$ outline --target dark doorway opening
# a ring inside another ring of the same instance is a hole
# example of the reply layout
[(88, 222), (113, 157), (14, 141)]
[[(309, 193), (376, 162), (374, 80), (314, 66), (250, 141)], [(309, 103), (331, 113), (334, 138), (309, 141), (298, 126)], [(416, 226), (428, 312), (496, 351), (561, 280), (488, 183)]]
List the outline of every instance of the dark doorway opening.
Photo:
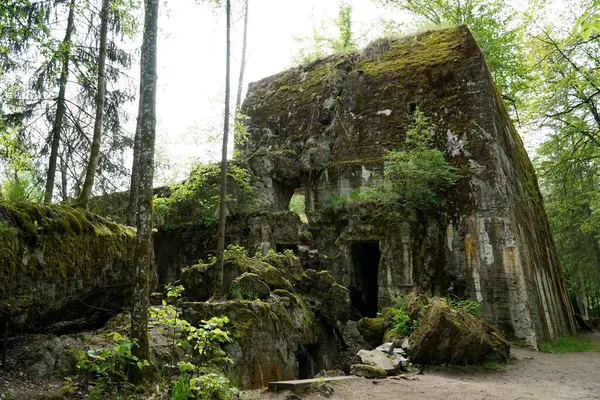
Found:
[(294, 243), (290, 244), (282, 243), (276, 243), (276, 250), (278, 253), (282, 253), (286, 250), (291, 250), (296, 256), (299, 253), (298, 244)]
[(357, 242), (351, 244), (351, 253), (353, 264), (353, 277), (350, 289), (352, 308), (362, 317), (376, 317), (378, 309), (378, 278), (380, 255), (379, 241), (369, 241), (367, 242)]
[(295, 353), (298, 364), (298, 379), (309, 379), (314, 377), (318, 371), (317, 365), (319, 360), (319, 356), (320, 344), (305, 344)]

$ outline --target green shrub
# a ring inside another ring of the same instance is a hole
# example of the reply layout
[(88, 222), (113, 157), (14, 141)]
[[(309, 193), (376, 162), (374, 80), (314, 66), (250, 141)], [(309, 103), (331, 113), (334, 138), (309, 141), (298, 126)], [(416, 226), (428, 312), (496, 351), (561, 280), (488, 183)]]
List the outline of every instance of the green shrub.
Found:
[(185, 373), (175, 381), (172, 388), (171, 400), (186, 400), (192, 398), (205, 399), (228, 400), (238, 398), (239, 391), (233, 387), (228, 378), (218, 373), (208, 373), (194, 377)]
[[(167, 197), (154, 197), (154, 214), (157, 225), (174, 225), (187, 222), (191, 219), (201, 221), (206, 224), (216, 223), (215, 215), (219, 202), (220, 178), (220, 164), (201, 164), (196, 166), (186, 181), (171, 186), (171, 194)], [(230, 181), (234, 183), (235, 187), (231, 187), (227, 198), (230, 208), (235, 201), (240, 201), (240, 198), (234, 199), (231, 194), (235, 192), (239, 197), (252, 191), (248, 170), (234, 164), (230, 164), (227, 171)]]
[(410, 318), (405, 309), (405, 298), (400, 296), (393, 299), (393, 306), (383, 310), (382, 315), (386, 322), (387, 327), (386, 336), (392, 335), (393, 336), (404, 337), (408, 336), (413, 332), (418, 323)]
[(480, 305), (477, 301), (468, 299), (466, 300), (462, 300), (454, 298), (447, 298), (449, 305), (453, 308), (457, 309), (461, 309), (470, 313), (477, 316), (481, 316)]
[(79, 351), (75, 353), (76, 365), (78, 373), (98, 378), (103, 378), (104, 380), (116, 383), (123, 382), (127, 382), (128, 373), (130, 368), (134, 367), (142, 370), (150, 366), (147, 360), (141, 360), (132, 353), (132, 348), (136, 345), (134, 341), (124, 337), (120, 334), (116, 332), (111, 334), (115, 345), (113, 348), (87, 350), (87, 352)]
[(393, 309), (393, 313), (389, 323), (389, 328), (388, 330), (394, 334), (402, 336), (409, 336), (415, 328), (415, 323), (404, 311)]
[(416, 210), (423, 212), (434, 210), (440, 201), (439, 196), (449, 190), (457, 181), (460, 177), (456, 168), (446, 161), (444, 153), (436, 148), (435, 135), (430, 126), (429, 120), (417, 109), (414, 123), (408, 128), (403, 150), (388, 151), (384, 165), (384, 179), (382, 187), (363, 187), (353, 190), (349, 196), (337, 195), (330, 197), (326, 206), (326, 211), (334, 214), (342, 210), (354, 207), (364, 207), (367, 203), (383, 211), (378, 214), (384, 215), (387, 221), (392, 221), (400, 214), (405, 216)]
[(258, 295), (252, 288), (248, 288), (232, 285), (230, 288), (230, 298), (234, 300), (247, 300), (252, 301), (260, 299)]

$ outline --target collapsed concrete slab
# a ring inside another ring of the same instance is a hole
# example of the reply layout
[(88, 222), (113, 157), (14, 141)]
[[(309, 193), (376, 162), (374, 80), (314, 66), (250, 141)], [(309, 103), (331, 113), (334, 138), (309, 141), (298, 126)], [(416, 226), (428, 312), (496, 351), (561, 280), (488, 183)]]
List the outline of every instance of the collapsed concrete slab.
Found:
[(131, 284), (131, 262), (133, 258), (135, 230), (68, 206), (49, 206), (25, 203), (21, 204), (1, 201), (0, 206), (0, 321), (9, 322), (11, 330), (34, 331), (62, 330), (67, 331), (70, 324), (80, 328), (105, 322), (108, 317), (122, 308)]

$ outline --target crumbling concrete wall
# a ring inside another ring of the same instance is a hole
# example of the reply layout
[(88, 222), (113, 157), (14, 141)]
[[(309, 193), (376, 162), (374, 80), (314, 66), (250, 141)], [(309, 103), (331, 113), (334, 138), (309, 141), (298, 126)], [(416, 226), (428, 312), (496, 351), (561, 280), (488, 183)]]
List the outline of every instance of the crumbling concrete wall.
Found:
[[(307, 213), (315, 247), (321, 253), (321, 268), (328, 269), (341, 284), (351, 286), (353, 274), (350, 244), (362, 241), (379, 241), (381, 256), (378, 273), (380, 307), (386, 305), (392, 296), (406, 293), (416, 288), (425, 292), (470, 298), (481, 303), (482, 314), (510, 336), (534, 346), (540, 341), (572, 332), (573, 324), (561, 270), (545, 213), (534, 170), (495, 86), (483, 56), (467, 27), (459, 26), (403, 38), (377, 41), (359, 54), (336, 55), (273, 76), (251, 84), (243, 109), (247, 113), (250, 139), (241, 149), (253, 174), (261, 208), (276, 211), (286, 209), (294, 190), (301, 188), (305, 191)], [(386, 150), (400, 149), (417, 107), (425, 114), (436, 134), (436, 146), (464, 176), (444, 197), (436, 213), (390, 221), (376, 209), (366, 207), (332, 213), (331, 203), (367, 186), (381, 185)]]

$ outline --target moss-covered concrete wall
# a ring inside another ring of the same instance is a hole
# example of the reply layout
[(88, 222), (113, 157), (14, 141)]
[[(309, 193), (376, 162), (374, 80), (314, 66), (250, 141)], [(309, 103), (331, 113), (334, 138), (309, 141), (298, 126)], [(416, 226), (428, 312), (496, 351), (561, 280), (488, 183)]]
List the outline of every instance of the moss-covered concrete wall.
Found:
[[(327, 268), (343, 284), (350, 284), (354, 278), (350, 245), (355, 241), (380, 240), (381, 258), (378, 273), (380, 307), (392, 297), (417, 288), (426, 292), (472, 298), (480, 302), (483, 314), (510, 336), (535, 346), (539, 341), (573, 332), (572, 317), (564, 289), (563, 279), (532, 165), (512, 124), (489, 72), (484, 58), (466, 25), (396, 39), (376, 41), (360, 53), (336, 55), (276, 75), (251, 84), (243, 109), (249, 116), (249, 141), (240, 149), (246, 153), (262, 209), (284, 210), (294, 189), (303, 188), (306, 194), (307, 213), (316, 248), (321, 252), (321, 268)], [(425, 114), (436, 134), (436, 146), (464, 176), (442, 199), (439, 209), (431, 213), (390, 217), (376, 208), (354, 208), (331, 214), (331, 199), (347, 196), (365, 186), (380, 184), (386, 150), (401, 149), (416, 106)]]
[[(181, 270), (197, 263), (201, 258), (205, 260), (216, 253), (217, 243), (217, 223), (205, 224), (200, 221), (189, 221), (191, 223), (160, 227), (154, 235), (154, 243), (155, 261), (158, 277), (160, 283), (169, 283), (179, 279)], [(266, 254), (270, 249), (277, 250), (279, 245), (297, 244), (306, 244), (310, 239), (307, 226), (301, 222), (298, 215), (290, 211), (268, 211), (257, 213), (238, 214), (228, 217), (226, 227), (226, 245), (237, 245), (245, 247), (252, 254), (259, 253)]]
[(41, 330), (46, 329), (48, 324), (82, 318), (85, 314), (84, 310), (118, 308), (122, 306), (131, 282), (131, 263), (134, 247), (135, 229), (113, 223), (89, 213), (66, 206), (55, 205), (51, 206), (0, 202), (0, 321), (9, 319), (12, 329)]

